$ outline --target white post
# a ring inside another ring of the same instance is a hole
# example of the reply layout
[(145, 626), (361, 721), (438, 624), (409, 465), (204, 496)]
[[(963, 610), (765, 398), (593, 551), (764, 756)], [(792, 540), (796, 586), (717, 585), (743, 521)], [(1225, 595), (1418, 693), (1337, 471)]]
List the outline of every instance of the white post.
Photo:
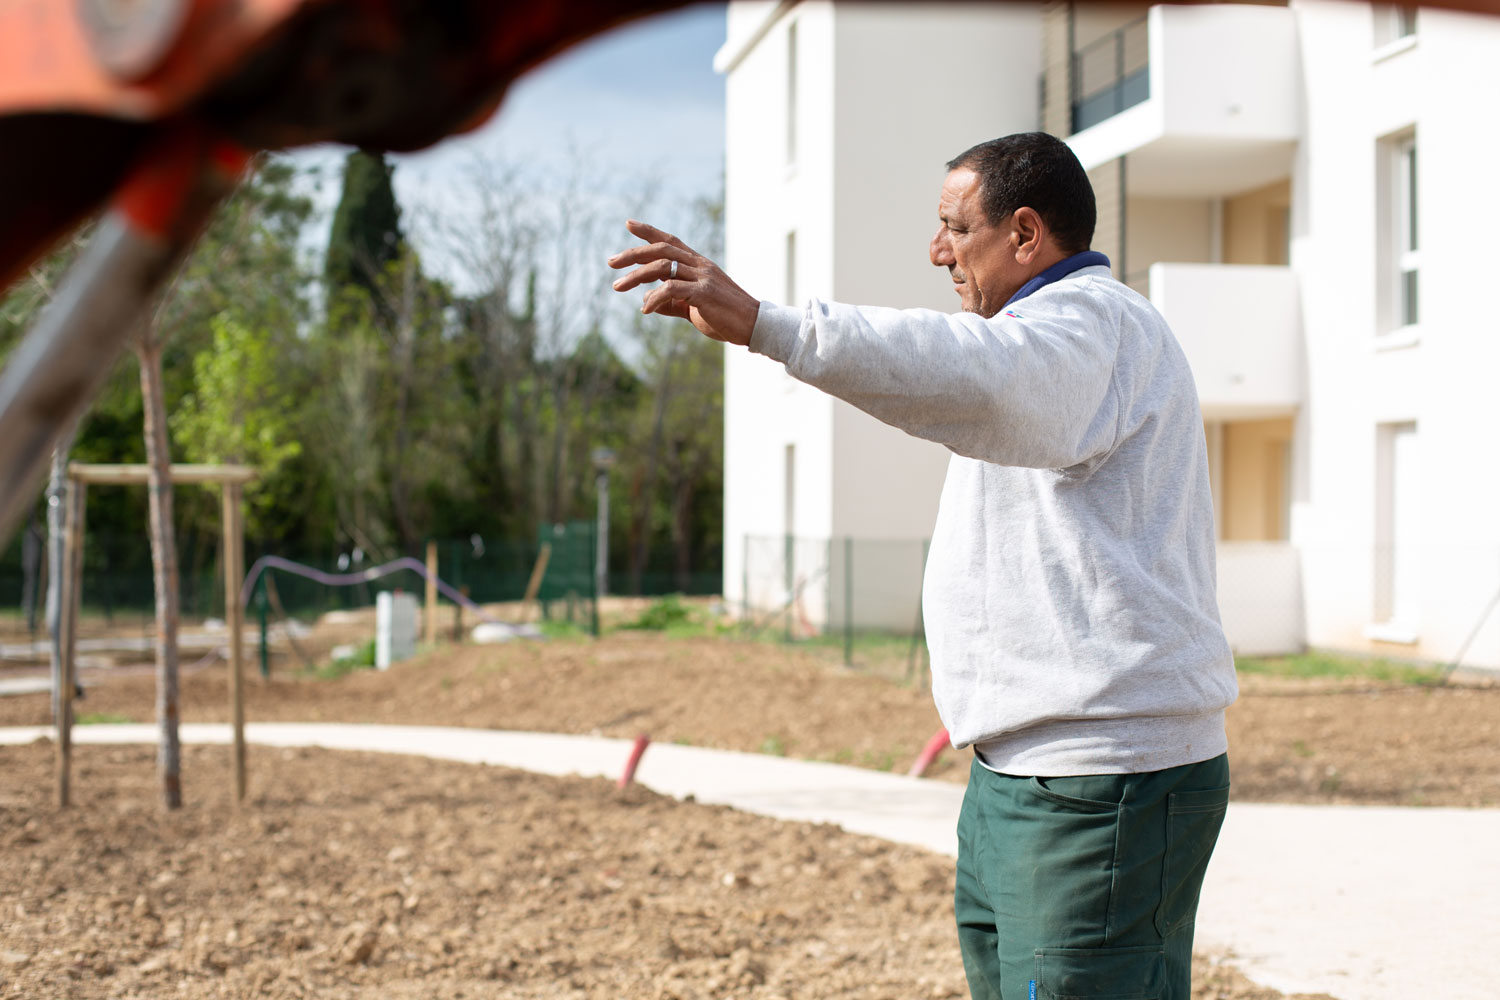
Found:
[(415, 651), (417, 630), (418, 604), (416, 595), (402, 593), (380, 592), (377, 597), (376, 667), (381, 670), (387, 670), (391, 664), (411, 657)]

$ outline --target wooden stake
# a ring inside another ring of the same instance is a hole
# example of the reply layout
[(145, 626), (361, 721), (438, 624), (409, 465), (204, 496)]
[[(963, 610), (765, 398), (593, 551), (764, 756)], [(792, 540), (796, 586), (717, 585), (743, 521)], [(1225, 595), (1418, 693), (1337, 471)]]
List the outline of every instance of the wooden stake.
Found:
[(222, 489), (222, 525), (224, 554), (226, 622), (229, 633), (229, 698), (233, 732), (233, 788), (236, 803), (243, 802), (246, 792), (246, 753), (244, 733), (243, 674), (243, 607), (240, 599), (244, 573), (243, 568), (242, 485), (226, 482)]
[(70, 802), (71, 752), (71, 731), (73, 723), (73, 701), (76, 679), (75, 660), (77, 627), (81, 598), (82, 557), (86, 485), (72, 481), (66, 491), (64, 572), (61, 591), (61, 652), (56, 724), (57, 734), (57, 805), (65, 808)]
[(529, 580), (522, 602), (521, 617), (523, 622), (527, 616), (527, 610), (536, 599), (543, 578), (550, 558), (552, 548), (550, 543), (543, 543)]
[(426, 551), (425, 625), (424, 640), (429, 646), (437, 643), (438, 629), (437, 614), (438, 608), (437, 571), (438, 567), (437, 544), (435, 540), (428, 540)]

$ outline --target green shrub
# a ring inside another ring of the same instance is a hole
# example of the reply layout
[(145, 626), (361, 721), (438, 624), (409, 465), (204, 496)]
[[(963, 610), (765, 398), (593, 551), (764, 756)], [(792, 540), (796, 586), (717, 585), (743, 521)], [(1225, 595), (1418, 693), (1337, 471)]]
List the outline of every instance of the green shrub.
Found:
[(693, 622), (693, 609), (682, 601), (682, 595), (672, 594), (660, 598), (652, 603), (635, 622), (623, 626), (624, 628), (657, 631), (662, 631)]

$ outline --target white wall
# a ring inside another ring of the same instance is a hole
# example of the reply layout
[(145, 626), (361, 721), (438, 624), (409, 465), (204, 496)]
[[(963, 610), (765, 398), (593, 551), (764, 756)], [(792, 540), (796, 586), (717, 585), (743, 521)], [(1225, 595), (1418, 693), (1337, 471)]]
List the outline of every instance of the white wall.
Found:
[(1152, 8), (1148, 22), (1151, 50), (1150, 82), (1152, 93), (1167, 96), (1164, 111), (1166, 133), (1205, 137), (1209, 135), (1237, 140), (1293, 140), (1299, 131), (1297, 72), (1294, 43), (1296, 28), (1294, 19), (1284, 7), (1255, 4), (1213, 4), (1200, 6), (1161, 5)]
[[(834, 227), (833, 298), (862, 304), (954, 310), (959, 305), (946, 269), (932, 266), (927, 249), (937, 224), (937, 199), (949, 160), (980, 141), (1037, 127), (1037, 77), (1040, 72), (1040, 20), (1037, 10), (1021, 5), (927, 4), (918, 9), (892, 4), (839, 4), (835, 9)], [(949, 455), (945, 448), (895, 430), (842, 403), (835, 403), (832, 535), (871, 539), (923, 539), (930, 536)]]
[(1213, 234), (1213, 205), (1208, 199), (1178, 199), (1134, 197), (1128, 199), (1126, 210), (1126, 258), (1127, 278), (1144, 273), (1150, 265), (1159, 262), (1188, 263), (1208, 263), (1214, 259)]
[(945, 270), (931, 266), (927, 248), (937, 226), (937, 203), (948, 160), (981, 141), (1038, 127), (1037, 79), (1040, 72), (1040, 20), (1037, 11), (1022, 4), (924, 4), (919, 7), (894, 4), (839, 4), (836, 8), (836, 92), (834, 209), (838, 242), (833, 292), (840, 300), (865, 304), (955, 310), (958, 300)]
[(1220, 615), (1230, 645), (1236, 656), (1284, 655), (1299, 652), (1303, 644), (1303, 597), (1301, 588), (1299, 555), (1295, 548), (1283, 542), (1220, 542), (1217, 549), (1217, 580)]
[[(726, 84), (726, 270), (753, 295), (781, 303), (787, 296), (787, 232), (797, 231), (796, 295), (827, 295), (832, 285), (832, 60), (833, 4), (809, 1), (776, 20), (728, 74)], [(725, 348), (725, 596), (734, 604), (743, 598), (745, 537), (781, 537), (785, 531), (785, 448), (791, 443), (796, 454), (794, 530), (800, 536), (827, 537), (831, 526), (832, 404), (830, 398), (791, 379), (780, 366), (738, 348)], [(786, 160), (787, 32), (793, 20), (797, 25), (799, 120), (796, 163)], [(730, 38), (741, 42), (767, 26), (753, 15), (772, 13), (774, 5), (758, 4), (749, 12), (730, 4)]]
[[(1473, 95), (1494, 92), (1493, 62), (1500, 49), (1500, 24), (1490, 18), (1422, 10), (1416, 39), (1376, 52), (1370, 7), (1314, 0), (1297, 4), (1307, 100), (1306, 136), (1294, 176), (1293, 267), (1300, 273), (1307, 341), (1308, 403), (1304, 476), (1293, 515), (1293, 540), (1303, 548), (1309, 642), (1440, 660), (1451, 657), (1500, 583), (1500, 521), (1495, 514), (1500, 471), (1485, 455), (1489, 430), (1500, 425), (1500, 398), (1491, 375), (1500, 363), (1500, 325), (1474, 269), (1500, 222), (1500, 205), (1492, 195), (1500, 144)], [(1376, 446), (1379, 425), (1415, 421), (1422, 469), (1416, 502), (1421, 510), (1421, 601), (1412, 645), (1372, 644), (1366, 631), (1375, 616)], [(1413, 335), (1394, 343), (1378, 339), (1377, 140), (1411, 126), (1417, 134), (1421, 320)], [(1469, 659), (1500, 666), (1500, 622), (1490, 622)]]
[[(936, 204), (947, 160), (979, 141), (1036, 127), (1040, 47), (1039, 12), (1020, 5), (881, 5), (802, 3), (791, 8), (731, 3), (728, 41), (718, 63), (728, 67), (726, 269), (753, 294), (778, 301), (785, 297), (785, 236), (797, 231), (796, 305), (815, 297), (868, 304), (953, 309), (958, 303), (945, 272), (931, 266), (926, 249), (936, 226)], [(745, 536), (777, 537), (783, 530), (784, 448), (794, 442), (798, 459), (796, 533), (807, 539), (923, 540), (931, 534), (948, 453), (940, 446), (912, 438), (844, 404), (794, 383), (772, 362), (732, 348), (726, 358), (725, 591), (732, 605), (742, 597)], [(796, 163), (786, 163), (786, 34), (791, 21), (797, 23), (799, 122)], [(808, 585), (801, 604), (820, 623), (830, 603), (826, 575)], [(909, 628), (914, 605), (904, 592), (890, 596), (894, 626)], [(856, 602), (856, 609), (877, 606), (874, 596)], [(770, 565), (769, 551), (754, 566)]]

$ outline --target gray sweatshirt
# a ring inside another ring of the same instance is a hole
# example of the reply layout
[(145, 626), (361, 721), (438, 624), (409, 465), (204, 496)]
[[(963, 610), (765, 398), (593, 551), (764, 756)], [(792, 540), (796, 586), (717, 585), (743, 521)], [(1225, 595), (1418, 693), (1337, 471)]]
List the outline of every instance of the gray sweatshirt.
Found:
[(1043, 776), (1146, 772), (1208, 759), (1226, 751), (1223, 711), (1238, 694), (1232, 660), (1216, 607), (1213, 519), (1202, 418), (1187, 360), (1163, 319), (1145, 299), (1111, 278), (1107, 266), (1089, 266), (1043, 286), (988, 320), (976, 314), (848, 306), (813, 299), (805, 310), (762, 303), (749, 348), (784, 363), (789, 374), (913, 435), (944, 444), (952, 452), (925, 574), (923, 598), (937, 707), (956, 748), (973, 744), (983, 764), (1002, 773)]

